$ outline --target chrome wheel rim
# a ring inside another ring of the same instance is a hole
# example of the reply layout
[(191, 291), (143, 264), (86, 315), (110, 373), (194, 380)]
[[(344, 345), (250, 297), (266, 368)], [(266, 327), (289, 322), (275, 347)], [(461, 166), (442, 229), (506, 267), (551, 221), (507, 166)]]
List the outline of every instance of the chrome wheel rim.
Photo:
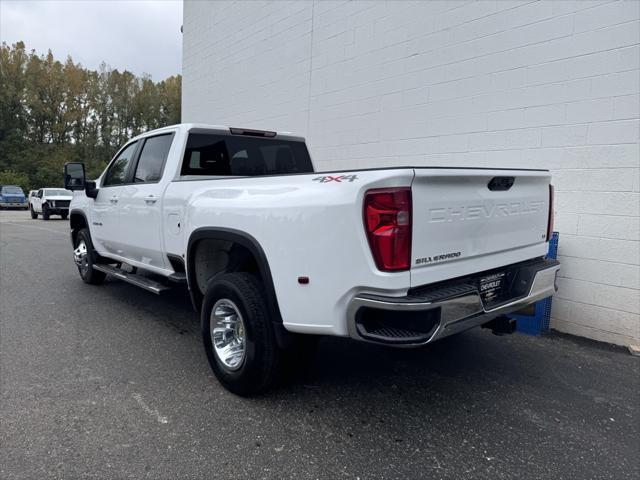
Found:
[(231, 300), (225, 299), (220, 299), (214, 304), (211, 315), (210, 321), (211, 331), (210, 331), (213, 348), (216, 355), (221, 364), (226, 368), (233, 371), (239, 369), (242, 365), (244, 361), (246, 350), (246, 333), (242, 316), (238, 307)]
[(84, 240), (80, 240), (80, 241), (76, 247), (73, 252), (74, 256), (74, 260), (76, 264), (82, 273), (86, 272), (88, 269), (88, 258), (87, 253), (88, 253), (86, 244)]

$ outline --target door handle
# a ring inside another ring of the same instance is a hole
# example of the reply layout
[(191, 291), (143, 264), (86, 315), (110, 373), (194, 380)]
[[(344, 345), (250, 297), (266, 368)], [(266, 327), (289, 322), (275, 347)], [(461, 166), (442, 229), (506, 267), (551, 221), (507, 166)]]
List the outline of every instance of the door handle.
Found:
[(147, 195), (149, 196), (145, 197), (145, 202), (148, 204), (152, 204), (156, 203), (157, 199), (156, 197), (152, 195)]
[(110, 198), (110, 202), (114, 204), (118, 203), (118, 197), (115, 195)]

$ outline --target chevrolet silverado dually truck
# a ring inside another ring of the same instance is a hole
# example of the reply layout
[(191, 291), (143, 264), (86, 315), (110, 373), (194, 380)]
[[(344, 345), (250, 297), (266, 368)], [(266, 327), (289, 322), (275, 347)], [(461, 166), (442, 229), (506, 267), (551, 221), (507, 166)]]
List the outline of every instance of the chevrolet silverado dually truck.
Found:
[(513, 329), (508, 315), (554, 293), (559, 263), (545, 257), (553, 223), (553, 191), (547, 170), (428, 167), (401, 167), (316, 173), (303, 138), (284, 133), (194, 124), (182, 124), (144, 133), (123, 146), (96, 181), (87, 181), (82, 162), (65, 165), (65, 188), (75, 191), (69, 212), (74, 261), (84, 282), (99, 285), (108, 274), (158, 294), (179, 283), (187, 284), (194, 307), (200, 312), (202, 339), (211, 368), (222, 385), (236, 394), (248, 395), (267, 390), (293, 363), (297, 365), (319, 335), (332, 335), (397, 347), (418, 347), (476, 326), (490, 326), (497, 334)]

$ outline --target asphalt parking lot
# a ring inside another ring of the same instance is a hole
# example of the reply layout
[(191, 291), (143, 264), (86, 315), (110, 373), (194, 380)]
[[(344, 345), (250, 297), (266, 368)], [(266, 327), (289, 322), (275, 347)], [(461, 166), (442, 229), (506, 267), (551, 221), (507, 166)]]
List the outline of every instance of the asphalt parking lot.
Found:
[(622, 349), (558, 334), (536, 337), (518, 335), (499, 337), (477, 329), (420, 350), (392, 350), (341, 339), (322, 339), (313, 365), (299, 382), (256, 399), (242, 399), (223, 390), (213, 378), (201, 347), (196, 318), (185, 290), (158, 297), (116, 280), (97, 287), (83, 284), (72, 261), (66, 220), (29, 220), (27, 211), (1, 212), (0, 220), (0, 478), (29, 478), (245, 478), (292, 479), (535, 478), (638, 478), (640, 474), (640, 361)]

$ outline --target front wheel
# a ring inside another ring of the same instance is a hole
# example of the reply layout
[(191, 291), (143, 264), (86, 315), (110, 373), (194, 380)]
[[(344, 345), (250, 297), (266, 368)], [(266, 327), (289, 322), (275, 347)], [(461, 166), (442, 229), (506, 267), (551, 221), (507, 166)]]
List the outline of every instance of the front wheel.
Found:
[(47, 205), (46, 204), (42, 206), (42, 214), (43, 220), (49, 220), (50, 216)]
[(68, 216), (68, 213), (61, 213), (61, 216), (62, 220), (67, 220)]
[(30, 207), (31, 220), (32, 219), (36, 219), (38, 218), (38, 214), (33, 210), (33, 207)]
[(73, 254), (75, 262), (78, 268), (82, 280), (86, 283), (95, 285), (100, 284), (105, 280), (106, 274), (93, 268), (97, 255), (94, 251), (89, 231), (86, 227), (79, 231), (76, 237)]
[(282, 352), (277, 346), (274, 329), (266, 303), (264, 287), (256, 277), (246, 272), (235, 272), (222, 275), (209, 283), (205, 294), (201, 316), (202, 333), (205, 350), (212, 369), (219, 382), (230, 391), (241, 396), (247, 396), (265, 391), (271, 387), (279, 377), (283, 360)]

